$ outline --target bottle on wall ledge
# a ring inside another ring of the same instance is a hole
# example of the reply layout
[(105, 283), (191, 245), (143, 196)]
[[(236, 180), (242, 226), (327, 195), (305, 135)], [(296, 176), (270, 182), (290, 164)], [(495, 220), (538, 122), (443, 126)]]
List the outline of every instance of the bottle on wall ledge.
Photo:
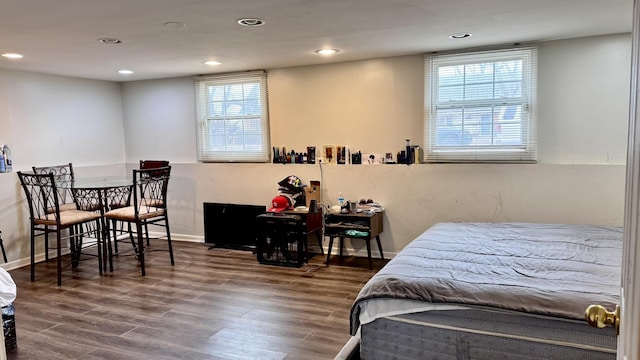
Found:
[(11, 151), (9, 147), (5, 144), (2, 147), (2, 151), (4, 155), (5, 171), (6, 172), (12, 172), (12, 160)]
[(5, 145), (2, 145), (2, 147), (0, 147), (0, 173), (5, 173), (6, 171), (6, 166), (4, 153), (1, 148)]

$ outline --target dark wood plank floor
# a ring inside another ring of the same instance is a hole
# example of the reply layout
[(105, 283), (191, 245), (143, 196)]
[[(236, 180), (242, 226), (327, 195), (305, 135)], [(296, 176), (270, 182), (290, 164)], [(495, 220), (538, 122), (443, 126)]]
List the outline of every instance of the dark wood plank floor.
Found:
[[(77, 269), (63, 268), (63, 286), (56, 287), (54, 259), (36, 266), (36, 282), (29, 281), (29, 266), (10, 271), (18, 288), (15, 304), (18, 349), (8, 353), (8, 359), (233, 359), (332, 359), (348, 340), (349, 308), (362, 285), (376, 272), (368, 270), (366, 258), (332, 258), (332, 266), (325, 267), (319, 254), (301, 269), (259, 264), (252, 252), (226, 249), (208, 249), (203, 244), (174, 242), (175, 266), (170, 266), (168, 253), (160, 251), (147, 254), (147, 276), (141, 278), (136, 260), (130, 256), (115, 258), (114, 272), (99, 276), (96, 258), (83, 260)], [(152, 242), (151, 248), (160, 248), (164, 244)], [(373, 264), (382, 267), (379, 260)]]

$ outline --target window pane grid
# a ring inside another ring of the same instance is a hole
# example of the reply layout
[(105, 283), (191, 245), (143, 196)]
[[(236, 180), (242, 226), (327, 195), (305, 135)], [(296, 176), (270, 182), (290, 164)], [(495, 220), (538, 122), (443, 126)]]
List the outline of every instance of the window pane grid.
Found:
[(201, 126), (199, 126), (198, 149), (199, 160), (206, 161), (222, 161), (265, 162), (269, 161), (268, 122), (266, 107), (266, 73), (262, 72), (250, 73), (223, 75), (196, 79), (196, 87), (198, 94), (197, 107)]
[(430, 111), (425, 111), (425, 161), (535, 161), (536, 148), (534, 119), (530, 111), (531, 101), (535, 99), (535, 49), (516, 49), (518, 50), (425, 57), (425, 104)]
[(462, 146), (474, 147), (482, 145), (496, 145), (507, 144), (516, 146), (521, 145), (525, 138), (526, 128), (520, 115), (520, 110), (523, 106), (519, 104), (511, 104), (507, 106), (501, 105), (483, 107), (477, 106), (463, 107), (448, 107), (439, 111), (436, 123), (437, 128), (436, 139), (436, 145), (449, 147)]

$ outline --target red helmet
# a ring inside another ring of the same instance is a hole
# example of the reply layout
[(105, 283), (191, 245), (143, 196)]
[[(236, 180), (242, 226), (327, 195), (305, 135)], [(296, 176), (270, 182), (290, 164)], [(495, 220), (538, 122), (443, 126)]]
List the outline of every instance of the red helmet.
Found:
[(271, 208), (267, 211), (272, 212), (281, 212), (291, 208), (291, 204), (288, 198), (284, 196), (280, 195), (275, 197), (274, 197), (271, 202)]

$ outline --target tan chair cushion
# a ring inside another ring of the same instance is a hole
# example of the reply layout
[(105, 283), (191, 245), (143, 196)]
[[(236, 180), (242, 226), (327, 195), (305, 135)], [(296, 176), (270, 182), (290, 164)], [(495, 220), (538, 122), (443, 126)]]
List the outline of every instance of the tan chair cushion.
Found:
[[(133, 222), (137, 221), (135, 214), (135, 207), (133, 206), (126, 207), (115, 209), (105, 213), (105, 217), (111, 219)], [(165, 212), (162, 208), (139, 206), (139, 219), (144, 220), (156, 217), (163, 216)]]
[[(67, 210), (69, 211), (60, 212), (60, 225), (64, 227), (90, 221), (95, 220), (100, 218), (100, 214), (94, 212), (90, 212), (77, 210)], [(44, 225), (53, 226), (57, 225), (54, 213), (47, 218), (41, 218), (35, 219), (35, 223), (39, 225)]]

